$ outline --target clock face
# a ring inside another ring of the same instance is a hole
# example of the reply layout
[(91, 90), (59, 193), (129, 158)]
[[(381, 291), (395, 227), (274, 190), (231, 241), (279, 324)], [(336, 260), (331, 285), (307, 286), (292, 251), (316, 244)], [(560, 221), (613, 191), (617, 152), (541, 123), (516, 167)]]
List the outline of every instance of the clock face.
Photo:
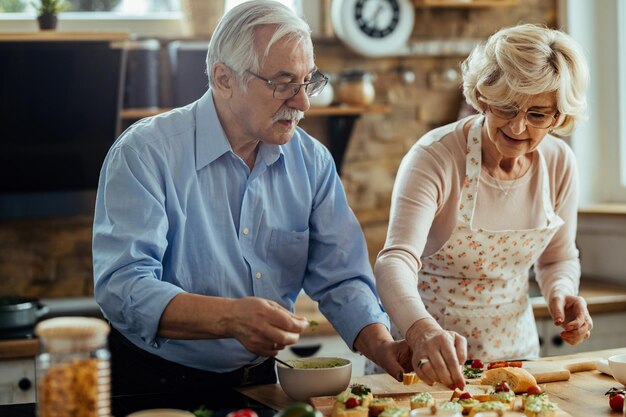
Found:
[(332, 0), (331, 13), (331, 18), (337, 37), (353, 50), (366, 56), (378, 57), (404, 54), (408, 49), (407, 43), (413, 30), (414, 18), (414, 8), (412, 0)]
[(360, 30), (368, 36), (372, 38), (384, 38), (393, 32), (399, 24), (400, 8), (397, 0), (356, 0), (354, 12), (357, 24)]

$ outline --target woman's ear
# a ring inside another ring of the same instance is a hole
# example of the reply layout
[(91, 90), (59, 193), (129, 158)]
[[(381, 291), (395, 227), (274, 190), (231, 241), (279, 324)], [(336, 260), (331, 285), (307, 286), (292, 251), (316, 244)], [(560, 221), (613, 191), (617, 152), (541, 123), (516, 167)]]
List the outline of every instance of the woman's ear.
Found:
[(481, 114), (485, 114), (487, 110), (487, 105), (481, 98), (481, 94), (477, 92), (476, 95), (476, 101), (478, 105), (479, 108), (478, 109)]
[(566, 121), (568, 116), (564, 114), (560, 113), (559, 113), (556, 119), (551, 127), (551, 129), (554, 129), (559, 127), (563, 125)]
[(212, 75), (215, 82), (215, 92), (224, 98), (230, 98), (233, 94), (233, 87), (236, 81), (235, 76), (230, 68), (224, 64), (220, 62), (213, 65), (212, 71)]

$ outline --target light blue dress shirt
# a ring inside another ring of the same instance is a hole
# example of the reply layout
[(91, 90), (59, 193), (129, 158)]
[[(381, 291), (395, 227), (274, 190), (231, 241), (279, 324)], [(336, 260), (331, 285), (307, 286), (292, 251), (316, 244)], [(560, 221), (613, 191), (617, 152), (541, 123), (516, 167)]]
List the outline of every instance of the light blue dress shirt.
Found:
[(218, 119), (210, 90), (196, 102), (161, 115), (139, 121), (122, 134), (109, 151), (101, 172), (97, 196), (93, 234), (93, 254), (96, 298), (106, 318), (135, 345), (168, 360), (192, 367), (218, 372), (227, 372), (264, 359), (248, 351), (234, 338), (190, 341), (158, 338), (156, 334), (161, 314), (173, 297), (182, 292), (237, 298), (251, 295), (272, 300), (293, 311), (295, 298), (302, 289), (319, 304), (321, 310), (350, 347), (361, 328), (372, 323), (390, 324), (375, 293), (375, 286), (362, 231), (348, 204), (331, 156), (324, 146), (298, 128), (287, 145), (260, 145), (256, 162), (252, 170), (233, 152)]

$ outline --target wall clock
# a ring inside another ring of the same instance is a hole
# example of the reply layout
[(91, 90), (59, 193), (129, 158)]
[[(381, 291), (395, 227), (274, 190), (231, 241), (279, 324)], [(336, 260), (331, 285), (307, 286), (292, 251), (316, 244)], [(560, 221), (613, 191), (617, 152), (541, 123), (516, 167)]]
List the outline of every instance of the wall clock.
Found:
[(401, 51), (406, 45), (413, 30), (414, 20), (414, 7), (411, 0), (333, 0), (331, 8), (331, 18), (334, 30), (339, 39), (355, 51), (364, 55), (374, 57), (391, 56)]

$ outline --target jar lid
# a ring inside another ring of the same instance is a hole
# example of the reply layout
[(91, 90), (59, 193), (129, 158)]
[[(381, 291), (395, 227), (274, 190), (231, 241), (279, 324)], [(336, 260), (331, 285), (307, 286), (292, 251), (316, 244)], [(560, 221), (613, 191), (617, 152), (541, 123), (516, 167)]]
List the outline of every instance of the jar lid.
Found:
[(42, 321), (35, 326), (35, 334), (41, 338), (43, 343), (48, 347), (61, 349), (69, 347), (84, 347), (91, 348), (104, 346), (106, 344), (107, 336), (110, 330), (109, 325), (104, 321), (100, 319), (87, 317), (58, 317)]

